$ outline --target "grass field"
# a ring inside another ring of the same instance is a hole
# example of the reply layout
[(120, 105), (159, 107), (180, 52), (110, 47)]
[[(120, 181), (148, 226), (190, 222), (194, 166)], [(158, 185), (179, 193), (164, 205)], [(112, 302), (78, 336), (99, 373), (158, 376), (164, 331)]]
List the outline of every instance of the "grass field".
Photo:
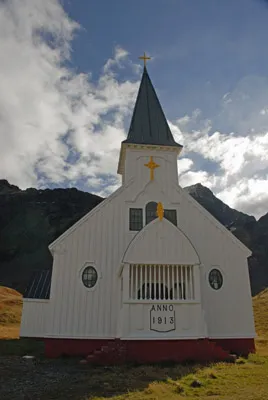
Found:
[(0, 339), (7, 339), (18, 338), (19, 334), (19, 327), (21, 315), (22, 307), (22, 297), (19, 293), (12, 289), (0, 286)]
[[(14, 382), (17, 376), (18, 385), (22, 384), (27, 393), (28, 399), (64, 400), (68, 399), (79, 400), (102, 400), (106, 399), (121, 400), (181, 400), (185, 399), (192, 400), (196, 399), (211, 400), (268, 400), (268, 289), (253, 298), (256, 330), (258, 335), (256, 342), (258, 352), (247, 359), (238, 359), (235, 364), (223, 363), (216, 363), (208, 365), (198, 365), (184, 366), (180, 365), (164, 366), (109, 367), (109, 368), (85, 366), (80, 366), (77, 359), (53, 360), (46, 360), (42, 358), (42, 348), (39, 343), (18, 339), (22, 300), (20, 294), (10, 289), (0, 287), (0, 399), (17, 399), (15, 391), (11, 398), (7, 391), (1, 395), (1, 376), (3, 376), (3, 381), (9, 378)], [(27, 368), (19, 363), (20, 356), (26, 354), (36, 354), (39, 361), (33, 376), (33, 371), (24, 370), (22, 379), (20, 368)], [(32, 384), (27, 385), (27, 373), (30, 379), (36, 378), (36, 385), (42, 385), (43, 393), (38, 387), (38, 397)], [(191, 387), (193, 381), (198, 381), (201, 387), (195, 388)], [(1, 358), (3, 361), (1, 370)], [(5, 365), (10, 365), (9, 369)]]

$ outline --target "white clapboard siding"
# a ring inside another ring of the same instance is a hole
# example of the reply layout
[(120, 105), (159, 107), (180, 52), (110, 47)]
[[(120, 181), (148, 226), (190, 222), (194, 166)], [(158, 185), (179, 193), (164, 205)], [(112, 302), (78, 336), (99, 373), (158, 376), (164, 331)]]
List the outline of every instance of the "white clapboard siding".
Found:
[(150, 223), (133, 238), (128, 247), (123, 258), (123, 262), (133, 264), (176, 264), (189, 265), (200, 264), (200, 259), (193, 245), (187, 236), (182, 231), (182, 230), (176, 227), (170, 222), (164, 218), (161, 220), (157, 218)]
[(49, 300), (43, 300), (33, 299), (29, 300), (24, 298), (23, 305), (23, 309), (20, 330), (20, 335), (27, 337), (41, 337), (45, 336), (48, 328), (48, 323), (47, 318), (49, 314)]
[[(208, 334), (212, 337), (249, 337), (255, 334), (247, 262), (250, 251), (183, 190), (177, 185), (177, 162), (175, 153), (155, 150), (128, 150), (125, 168), (125, 186), (103, 202), (61, 236), (50, 246), (54, 257), (50, 303), (49, 311), (43, 310), (47, 318), (46, 328), (41, 324), (38, 329), (40, 336), (86, 338), (116, 337), (122, 330), (122, 277), (118, 272), (123, 264), (162, 264), (191, 265), (200, 264), (199, 271), (192, 271), (196, 278), (188, 288), (190, 296), (192, 289), (201, 301), (200, 306), (196, 306), (193, 313), (194, 317), (199, 309), (200, 324), (206, 323)], [(162, 202), (164, 208), (177, 210), (178, 229), (166, 220), (155, 220), (139, 233), (129, 231), (129, 207), (144, 208), (148, 201)], [(33, 336), (34, 319), (39, 310), (37, 304), (28, 300), (29, 304), (25, 305), (23, 317), (23, 336)], [(81, 272), (85, 263), (92, 264), (97, 270), (99, 277), (97, 284), (92, 290), (86, 289), (81, 282)], [(223, 287), (217, 291), (212, 289), (208, 283), (208, 272), (215, 267), (221, 270), (224, 280)], [(160, 167), (155, 170), (155, 179), (151, 182), (149, 171), (144, 165), (152, 154)], [(192, 336), (194, 331), (190, 316), (193, 305), (185, 304), (184, 308)], [(187, 336), (186, 328), (179, 334)], [(178, 271), (183, 278), (185, 271)], [(199, 327), (198, 333), (205, 331)], [(138, 328), (140, 333), (140, 319)]]

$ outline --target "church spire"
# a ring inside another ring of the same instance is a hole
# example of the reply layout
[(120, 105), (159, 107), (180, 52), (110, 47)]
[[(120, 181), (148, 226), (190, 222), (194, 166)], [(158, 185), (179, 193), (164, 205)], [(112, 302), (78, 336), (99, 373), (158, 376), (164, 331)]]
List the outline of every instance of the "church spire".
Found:
[(171, 132), (159, 101), (147, 71), (145, 63), (148, 58), (145, 54), (142, 58), (144, 61), (144, 68), (142, 78), (137, 97), (127, 139), (122, 142), (128, 144), (142, 144), (155, 145), (170, 146), (182, 148), (181, 144), (176, 143)]

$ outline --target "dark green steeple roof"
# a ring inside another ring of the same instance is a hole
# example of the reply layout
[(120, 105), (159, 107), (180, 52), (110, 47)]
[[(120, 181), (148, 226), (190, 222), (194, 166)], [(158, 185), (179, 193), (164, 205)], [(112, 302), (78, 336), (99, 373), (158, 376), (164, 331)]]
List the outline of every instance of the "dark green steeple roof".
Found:
[(145, 66), (144, 68), (143, 74), (135, 105), (130, 127), (127, 138), (121, 143), (137, 144), (160, 145), (177, 147), (182, 148), (180, 144), (176, 143), (171, 132), (159, 101)]

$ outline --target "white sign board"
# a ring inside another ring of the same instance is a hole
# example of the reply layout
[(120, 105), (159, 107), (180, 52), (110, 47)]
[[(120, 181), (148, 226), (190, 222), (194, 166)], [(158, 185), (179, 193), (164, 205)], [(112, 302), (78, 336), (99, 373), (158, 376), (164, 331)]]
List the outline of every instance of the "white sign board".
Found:
[(152, 305), (152, 307), (150, 311), (150, 330), (156, 331), (159, 332), (168, 332), (174, 330), (175, 330), (175, 313), (174, 306), (169, 304), (159, 304), (157, 305)]

